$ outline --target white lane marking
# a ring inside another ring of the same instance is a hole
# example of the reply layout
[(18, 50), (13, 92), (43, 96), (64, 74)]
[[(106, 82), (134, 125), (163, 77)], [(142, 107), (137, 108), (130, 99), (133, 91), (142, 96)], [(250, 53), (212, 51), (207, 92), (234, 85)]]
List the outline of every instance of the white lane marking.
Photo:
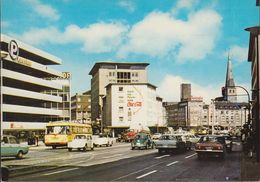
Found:
[(104, 159), (115, 157), (124, 155), (122, 154), (116, 154), (111, 156), (101, 157)]
[(155, 157), (156, 159), (160, 159), (165, 157), (169, 157), (171, 155), (162, 155), (164, 156)]
[(45, 176), (59, 173), (70, 171), (75, 170), (80, 168), (70, 168), (72, 169), (68, 169), (54, 172), (50, 173), (43, 174), (42, 176)]
[(139, 179), (154, 173), (158, 171), (156, 170), (149, 172), (140, 176), (136, 177), (136, 179)]
[(196, 153), (193, 154), (185, 157), (187, 159), (196, 155), (198, 154)]
[(175, 161), (166, 165), (168, 167), (179, 162), (180, 161)]
[(161, 164), (165, 162), (163, 161), (164, 162), (160, 162), (158, 163), (147, 167), (131, 173), (129, 173), (126, 175), (125, 175), (111, 181), (117, 181), (132, 175), (135, 174), (136, 174), (143, 171), (156, 166)]

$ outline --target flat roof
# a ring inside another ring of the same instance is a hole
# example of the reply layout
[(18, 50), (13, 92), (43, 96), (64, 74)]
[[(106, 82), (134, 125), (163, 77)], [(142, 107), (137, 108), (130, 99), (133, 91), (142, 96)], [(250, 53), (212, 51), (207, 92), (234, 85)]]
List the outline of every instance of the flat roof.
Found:
[[(104, 61), (102, 62), (96, 62), (89, 73), (89, 75), (94, 75), (98, 70), (99, 69), (103, 66), (115, 66), (120, 67), (117, 69), (123, 69), (127, 67), (128, 67), (141, 66), (144, 68), (145, 68), (150, 64), (148, 63), (139, 63), (123, 62), (118, 62), (108, 61)], [(113, 69), (115, 68), (110, 68)], [(123, 68), (120, 68), (121, 67)]]
[(20, 56), (26, 58), (44, 65), (55, 65), (60, 64), (62, 63), (61, 59), (55, 56), (41, 50), (24, 43), (19, 40), (15, 38), (10, 37), (4, 34), (1, 34), (1, 50), (4, 51), (8, 52), (8, 44), (9, 44), (11, 40), (15, 40), (17, 43), (19, 48), (19, 52)]
[(110, 83), (104, 87), (111, 87), (113, 85), (146, 85), (154, 88), (155, 89), (158, 87), (154, 85), (149, 83)]

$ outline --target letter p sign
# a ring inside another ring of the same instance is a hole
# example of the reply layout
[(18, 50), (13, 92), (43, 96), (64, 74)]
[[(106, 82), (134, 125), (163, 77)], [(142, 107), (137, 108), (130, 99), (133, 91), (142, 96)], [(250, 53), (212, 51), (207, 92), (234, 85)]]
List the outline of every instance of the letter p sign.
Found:
[(18, 58), (19, 52), (19, 48), (17, 43), (15, 42), (17, 41), (11, 40), (9, 44), (8, 50), (9, 52), (9, 54), (12, 60), (16, 60)]

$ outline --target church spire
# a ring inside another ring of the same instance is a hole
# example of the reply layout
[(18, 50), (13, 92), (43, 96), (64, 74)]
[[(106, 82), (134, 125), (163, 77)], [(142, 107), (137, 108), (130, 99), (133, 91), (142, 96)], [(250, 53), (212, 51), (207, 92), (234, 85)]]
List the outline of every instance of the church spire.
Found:
[(234, 87), (235, 85), (233, 77), (232, 67), (231, 63), (230, 54), (230, 50), (228, 53), (228, 60), (227, 67), (226, 78), (226, 82), (225, 87)]
[(233, 76), (231, 60), (230, 55), (230, 50), (228, 53), (228, 57), (227, 70), (226, 75), (225, 92), (225, 100), (229, 101), (230, 102), (236, 102), (237, 100), (237, 94), (234, 80)]

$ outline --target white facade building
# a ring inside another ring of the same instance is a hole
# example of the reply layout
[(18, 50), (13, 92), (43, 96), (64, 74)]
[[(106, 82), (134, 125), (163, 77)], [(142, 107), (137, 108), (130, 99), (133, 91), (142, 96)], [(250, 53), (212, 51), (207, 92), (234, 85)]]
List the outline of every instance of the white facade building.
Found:
[(146, 83), (126, 83), (128, 84), (120, 83), (116, 83), (114, 84), (110, 84), (106, 87), (107, 91), (107, 95), (104, 99), (104, 107), (103, 118), (106, 127), (114, 129), (119, 128), (128, 128), (133, 129), (137, 131), (143, 130), (147, 130), (150, 128), (148, 127), (166, 126), (166, 124), (163, 112), (162, 99), (159, 99), (156, 95), (156, 87), (150, 84)]
[(53, 119), (58, 118), (63, 115), (62, 110), (57, 107), (51, 107), (62, 103), (62, 98), (58, 95), (49, 93), (50, 90), (55, 91), (61, 91), (63, 86), (61, 83), (53, 82), (51, 78), (58, 78), (63, 77), (62, 73), (49, 67), (49, 65), (57, 65), (61, 64), (61, 60), (54, 56), (16, 40), (8, 36), (1, 34), (1, 126), (4, 130), (29, 129), (44, 129), (44, 124)]

